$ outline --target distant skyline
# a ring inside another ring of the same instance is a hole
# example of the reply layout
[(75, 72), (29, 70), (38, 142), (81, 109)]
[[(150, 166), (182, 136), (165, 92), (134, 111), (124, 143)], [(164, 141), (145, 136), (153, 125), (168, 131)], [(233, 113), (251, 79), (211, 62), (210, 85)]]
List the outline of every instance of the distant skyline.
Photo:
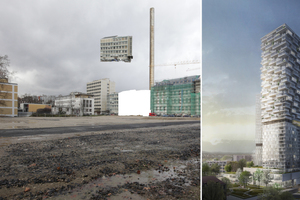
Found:
[[(95, 80), (107, 78), (116, 83), (116, 92), (135, 89), (148, 89), (149, 77), (149, 34), (150, 8), (154, 6), (155, 12), (155, 64), (160, 64), (201, 59), (201, 2), (197, 0), (191, 0), (186, 2), (178, 0), (168, 0), (164, 1), (152, 0), (141, 1), (131, 0), (126, 1), (116, 0), (91, 1), (87, 2), (69, 0), (63, 1), (51, 0), (39, 1), (35, 0), (23, 1), (17, 0), (15, 1), (0, 1), (0, 8), (0, 55), (9, 55), (10, 63), (10, 70), (17, 72), (11, 81), (19, 84), (19, 95), (26, 93), (37, 95), (45, 94), (50, 95), (66, 95), (73, 91), (86, 92), (86, 83)], [(133, 58), (131, 63), (118, 62), (110, 63), (100, 61), (100, 38), (113, 35), (133, 37)], [(200, 74), (200, 70), (187, 71), (187, 69), (199, 68), (199, 64), (180, 66), (160, 66), (155, 68), (155, 81), (166, 79)]]
[[(247, 145), (253, 143), (253, 151), (255, 146), (255, 96), (261, 92), (260, 70), (261, 64), (261, 51), (260, 46), (262, 37), (281, 25), (285, 23), (290, 27), (298, 34), (300, 34), (300, 22), (298, 19), (298, 14), (300, 6), (300, 2), (295, 0), (283, 1), (279, 1), (253, 0), (244, 0), (246, 1), (232, 0), (225, 1), (217, 0), (203, 1), (203, 52), (202, 56), (203, 64), (203, 87), (203, 99), (202, 128), (203, 152), (206, 148), (213, 149), (214, 146), (216, 151), (223, 151), (232, 150), (230, 140), (247, 141)], [(245, 145), (250, 151), (252, 146)], [(224, 141), (228, 142), (227, 148)], [(216, 145), (212, 146), (206, 142)]]

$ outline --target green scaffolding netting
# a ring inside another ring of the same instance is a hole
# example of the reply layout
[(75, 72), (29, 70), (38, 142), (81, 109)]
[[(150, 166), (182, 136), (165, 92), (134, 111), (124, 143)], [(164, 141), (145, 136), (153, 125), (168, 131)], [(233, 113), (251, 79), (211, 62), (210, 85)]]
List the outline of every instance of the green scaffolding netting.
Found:
[(192, 83), (185, 84), (179, 84), (171, 85), (173, 84), (155, 86), (151, 88), (151, 112), (165, 114), (183, 114), (200, 115), (200, 93), (194, 93), (194, 88)]

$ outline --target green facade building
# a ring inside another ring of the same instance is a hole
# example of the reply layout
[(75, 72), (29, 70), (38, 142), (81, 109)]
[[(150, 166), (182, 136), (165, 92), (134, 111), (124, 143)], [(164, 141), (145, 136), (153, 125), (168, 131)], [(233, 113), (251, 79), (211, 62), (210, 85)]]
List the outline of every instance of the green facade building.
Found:
[(151, 112), (158, 114), (180, 114), (197, 115), (201, 115), (201, 108), (200, 87), (201, 83), (200, 76), (196, 75), (197, 76), (192, 76), (180, 78), (175, 79), (165, 80), (161, 82), (157, 82), (151, 89)]

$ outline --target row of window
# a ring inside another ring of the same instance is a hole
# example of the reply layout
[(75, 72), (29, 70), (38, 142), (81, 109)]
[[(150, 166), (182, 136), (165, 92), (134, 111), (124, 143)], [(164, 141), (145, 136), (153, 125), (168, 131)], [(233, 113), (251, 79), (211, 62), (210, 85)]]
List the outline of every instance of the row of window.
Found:
[(123, 46), (119, 46), (109, 47), (101, 47), (101, 50), (105, 50), (114, 49), (127, 49), (127, 45)]
[(116, 45), (127, 44), (127, 41), (122, 41), (120, 42), (111, 42), (105, 43), (101, 43), (101, 46), (107, 46)]

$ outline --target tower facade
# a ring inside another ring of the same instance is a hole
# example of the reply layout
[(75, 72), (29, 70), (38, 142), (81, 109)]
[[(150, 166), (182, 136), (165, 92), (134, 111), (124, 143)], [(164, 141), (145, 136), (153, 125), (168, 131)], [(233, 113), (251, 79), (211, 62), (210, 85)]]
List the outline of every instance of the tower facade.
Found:
[(261, 145), (261, 158), (263, 167), (268, 168), (276, 168), (288, 171), (300, 169), (300, 142), (300, 91), (300, 54), (299, 49), (300, 43), (300, 39), (285, 23), (283, 25), (272, 31), (261, 39), (262, 60), (261, 75), (262, 84), (261, 97), (261, 143), (256, 143)]

